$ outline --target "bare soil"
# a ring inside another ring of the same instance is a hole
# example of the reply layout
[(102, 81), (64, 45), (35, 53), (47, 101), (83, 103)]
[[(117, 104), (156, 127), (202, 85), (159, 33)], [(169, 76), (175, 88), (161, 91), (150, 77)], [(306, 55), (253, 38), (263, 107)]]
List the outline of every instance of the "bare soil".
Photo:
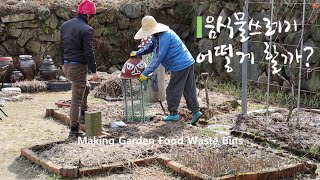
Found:
[(286, 121), (287, 113), (274, 113), (269, 116), (269, 120), (267, 122), (267, 117), (262, 115), (254, 116), (248, 118), (242, 121), (242, 123), (236, 128), (245, 131), (250, 132), (254, 134), (274, 140), (282, 144), (286, 144), (293, 149), (300, 150), (304, 150), (307, 152), (311, 152), (314, 147), (314, 153), (319, 153), (320, 143), (320, 114), (313, 113), (302, 111), (299, 115), (299, 121), (298, 119), (298, 115), (295, 113), (289, 122)]
[[(93, 166), (103, 162), (109, 162), (126, 160), (138, 157), (145, 157), (152, 156), (156, 154), (164, 154), (176, 159), (176, 160), (202, 172), (210, 174), (212, 170), (211, 165), (213, 162), (217, 170), (212, 175), (231, 174), (235, 172), (242, 171), (241, 167), (244, 163), (246, 168), (250, 169), (253, 165), (258, 164), (257, 169), (276, 167), (282, 163), (290, 163), (295, 161), (291, 159), (282, 159), (269, 151), (262, 149), (255, 149), (246, 144), (243, 146), (238, 145), (222, 146), (202, 146), (192, 145), (172, 146), (168, 145), (142, 146), (117, 145), (112, 149), (101, 147), (98, 148), (90, 145), (80, 145), (75, 142), (71, 142), (63, 146), (62, 145), (39, 152), (48, 153), (41, 155), (49, 157), (56, 158), (57, 163), (64, 163), (68, 162), (71, 164), (79, 163), (79, 159), (73, 157), (70, 153), (88, 155), (85, 159), (80, 160), (82, 166)], [(41, 93), (29, 95), (33, 99), (26, 99), (21, 102), (5, 102), (3, 110), (10, 116), (0, 121), (0, 135), (3, 144), (0, 148), (0, 179), (57, 179), (61, 177), (54, 175), (20, 156), (20, 149), (22, 148), (64, 140), (67, 138), (69, 130), (65, 125), (51, 119), (44, 118), (45, 108), (54, 106), (55, 102), (60, 99), (67, 100), (71, 98), (71, 92), (66, 92), (62, 93)], [(222, 136), (207, 129), (204, 125), (192, 126), (188, 124), (189, 120), (176, 123), (166, 123), (159, 120), (160, 116), (156, 116), (151, 122), (145, 123), (136, 123), (128, 124), (127, 128), (115, 129), (109, 128), (109, 123), (118, 119), (122, 112), (123, 104), (120, 102), (109, 102), (89, 96), (90, 110), (99, 109), (105, 111), (104, 122), (104, 129), (111, 135), (107, 138), (112, 138), (116, 139), (120, 137), (133, 138), (137, 138), (141, 136), (144, 138), (156, 139), (160, 136), (171, 138), (175, 138), (183, 136), (212, 137), (220, 137)], [(181, 177), (175, 175), (171, 172), (161, 167), (153, 166), (132, 168), (120, 173), (100, 175), (94, 179), (156, 179), (181, 179)], [(230, 125), (235, 122), (237, 111), (231, 109), (229, 113), (223, 113), (218, 110), (216, 114), (207, 120), (201, 119), (209, 124), (226, 124)], [(211, 92), (210, 95), (217, 98), (211, 100), (210, 104), (216, 112), (218, 105), (234, 98)], [(156, 104), (149, 109), (154, 109), (153, 113), (158, 113), (163, 115), (160, 105)], [(205, 96), (199, 95), (201, 107), (205, 106)], [(319, 122), (311, 114), (309, 124)], [(98, 162), (96, 157), (92, 156), (93, 149), (99, 158)], [(230, 168), (230, 171), (225, 171), (218, 166)], [(277, 127), (278, 122), (275, 122), (270, 125)], [(59, 156), (63, 157), (64, 154), (69, 156), (62, 158), (58, 158)], [(129, 154), (125, 156), (121, 156), (128, 152)], [(199, 93), (205, 93), (202, 89)], [(64, 110), (68, 114), (68, 108)], [(210, 163), (210, 167), (205, 165)], [(260, 106), (254, 105), (255, 108)], [(229, 163), (222, 163), (228, 161)]]

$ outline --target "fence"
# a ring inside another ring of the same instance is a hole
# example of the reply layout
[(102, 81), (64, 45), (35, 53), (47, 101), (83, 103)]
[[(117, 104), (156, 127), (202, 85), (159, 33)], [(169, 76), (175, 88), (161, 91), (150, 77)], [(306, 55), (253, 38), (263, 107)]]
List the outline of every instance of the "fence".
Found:
[[(317, 2), (312, 1), (284, 0), (274, 1), (276, 0), (257, 1), (251, 0), (245, 0), (243, 3), (244, 21), (246, 21), (244, 28), (246, 30), (244, 36), (248, 36), (249, 29), (250, 7), (255, 7), (255, 5), (266, 5), (271, 7), (270, 14), (270, 25), (277, 21), (283, 21), (284, 11), (282, 14), (276, 11), (280, 9), (279, 7), (292, 8), (288, 13), (293, 13), (295, 9), (301, 7), (301, 19), (301, 23), (291, 24), (292, 25), (296, 25), (299, 29), (300, 38), (298, 44), (290, 44), (282, 42), (277, 42), (280, 33), (269, 36), (269, 47), (273, 47), (274, 45), (284, 52), (288, 52), (286, 48), (296, 49), (300, 53), (301, 57), (299, 63), (287, 64), (277, 64), (277, 68), (287, 68), (291, 73), (289, 81), (290, 87), (277, 84), (273, 84), (271, 81), (271, 73), (274, 63), (270, 57), (266, 62), (266, 56), (260, 61), (254, 61), (254, 63), (266, 63), (267, 82), (263, 82), (248, 78), (248, 74), (252, 72), (248, 69), (250, 61), (247, 55), (241, 66), (242, 92), (242, 113), (247, 115), (248, 109), (248, 86), (248, 82), (264, 84), (267, 88), (266, 96), (267, 96), (266, 108), (267, 112), (270, 108), (270, 87), (273, 86), (289, 90), (293, 100), (296, 99), (296, 105), (292, 104), (292, 109), (295, 105), (297, 108), (297, 122), (301, 117), (301, 93), (319, 94), (317, 91), (303, 90), (302, 87), (302, 83), (307, 83), (303, 80), (309, 78), (311, 73), (315, 73), (320, 71), (320, 68), (316, 67), (307, 67), (307, 64), (303, 66), (303, 57), (306, 57), (306, 52), (303, 50), (307, 47), (310, 47), (318, 51), (320, 48), (316, 46), (306, 46), (305, 43), (305, 29), (312, 27), (319, 27), (319, 24), (311, 24), (310, 20), (314, 19), (319, 11)], [(242, 43), (242, 52), (245, 54), (249, 53), (249, 44), (252, 46), (266, 42), (255, 40), (249, 40)], [(274, 48), (268, 48), (269, 53), (274, 54)], [(297, 71), (297, 77), (295, 77), (295, 71)], [(267, 120), (268, 122), (268, 113), (266, 113)], [(286, 16), (290, 16), (290, 14), (286, 14)], [(275, 16), (276, 12), (278, 16)]]

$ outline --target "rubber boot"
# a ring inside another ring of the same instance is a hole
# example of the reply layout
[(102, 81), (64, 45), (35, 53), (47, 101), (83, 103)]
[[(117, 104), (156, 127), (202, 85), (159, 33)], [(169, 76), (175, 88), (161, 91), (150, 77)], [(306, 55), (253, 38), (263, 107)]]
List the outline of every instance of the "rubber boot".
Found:
[(191, 125), (195, 125), (198, 121), (202, 115), (203, 114), (199, 111), (193, 115), (192, 118)]
[(179, 121), (180, 117), (179, 115), (170, 115), (162, 119), (164, 121)]

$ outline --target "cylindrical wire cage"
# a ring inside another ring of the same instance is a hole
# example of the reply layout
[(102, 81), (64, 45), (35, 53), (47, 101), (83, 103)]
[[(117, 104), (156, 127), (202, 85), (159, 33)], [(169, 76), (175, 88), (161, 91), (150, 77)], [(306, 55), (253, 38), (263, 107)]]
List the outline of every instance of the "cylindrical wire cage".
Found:
[(123, 96), (124, 100), (124, 118), (126, 122), (145, 122), (149, 120), (149, 118), (145, 116), (146, 106), (147, 108), (148, 98), (147, 87), (146, 83), (140, 81), (136, 79), (122, 79)]

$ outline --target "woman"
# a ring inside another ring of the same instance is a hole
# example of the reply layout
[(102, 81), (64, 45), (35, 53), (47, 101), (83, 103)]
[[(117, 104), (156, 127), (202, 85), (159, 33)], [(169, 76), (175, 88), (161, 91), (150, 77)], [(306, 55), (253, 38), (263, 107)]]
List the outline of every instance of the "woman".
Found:
[(129, 56), (141, 56), (153, 52), (153, 58), (145, 70), (141, 74), (139, 79), (143, 81), (147, 80), (148, 75), (154, 72), (157, 67), (161, 64), (171, 73), (170, 81), (166, 90), (166, 94), (168, 109), (171, 114), (162, 120), (166, 121), (178, 121), (180, 118), (178, 114), (178, 109), (182, 94), (184, 95), (189, 110), (192, 111), (193, 115), (191, 122), (192, 125), (196, 124), (202, 115), (200, 111), (199, 105), (196, 94), (196, 88), (194, 72), (194, 65), (195, 61), (191, 54), (185, 45), (181, 40), (178, 35), (167, 26), (156, 21), (153, 16), (145, 16), (141, 21), (142, 26), (135, 36), (134, 39), (142, 39), (152, 35), (151, 41), (145, 46), (137, 51), (133, 51)]

